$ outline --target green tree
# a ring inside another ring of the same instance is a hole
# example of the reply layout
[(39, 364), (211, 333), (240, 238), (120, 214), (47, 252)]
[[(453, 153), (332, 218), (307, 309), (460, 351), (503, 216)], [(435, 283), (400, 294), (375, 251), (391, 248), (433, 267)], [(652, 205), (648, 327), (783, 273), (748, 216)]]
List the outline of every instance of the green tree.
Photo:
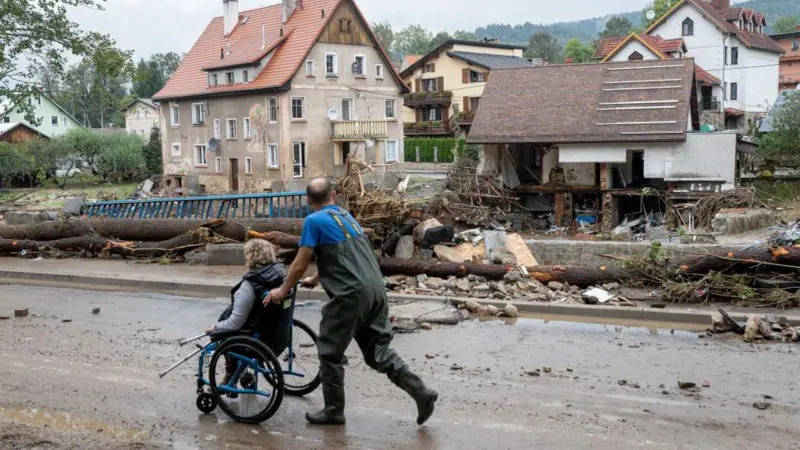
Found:
[[(681, 0), (652, 0), (653, 1), (643, 9), (642, 16), (642, 27), (646, 29), (654, 22), (669, 11), (669, 9)], [(651, 9), (655, 14), (653, 20), (647, 19), (647, 14)]]
[(104, 0), (22, 0), (8, 1), (0, 1), (0, 15), (3, 19), (3, 25), (0, 29), (0, 98), (5, 98), (26, 116), (26, 120), (38, 126), (39, 120), (33, 115), (33, 106), (26, 101), (31, 95), (35, 95), (37, 88), (34, 81), (44, 66), (55, 75), (62, 74), (69, 54), (87, 57), (99, 54), (108, 56), (112, 53), (123, 54), (115, 48), (115, 42), (109, 36), (96, 33), (82, 31), (79, 26), (70, 20), (67, 15), (67, 6), (99, 9)]
[(430, 31), (419, 25), (409, 25), (395, 35), (395, 50), (405, 55), (418, 55), (425, 54), (433, 37)]
[(103, 181), (115, 183), (123, 181), (139, 180), (146, 176), (147, 166), (141, 138), (135, 135), (123, 133), (101, 134), (103, 148), (96, 162), (96, 171)]
[(390, 23), (386, 22), (378, 23), (372, 25), (372, 30), (380, 44), (386, 52), (392, 51), (395, 38), (395, 33)]
[(478, 39), (475, 33), (463, 30), (456, 30), (453, 34), (453, 39), (467, 41), (477, 41)]
[(181, 63), (182, 57), (176, 53), (172, 52), (162, 54), (160, 53), (152, 55), (147, 61), (142, 57), (137, 64), (133, 74), (133, 92), (140, 98), (150, 98), (163, 88), (167, 81)]
[(74, 117), (88, 127), (105, 127), (109, 122), (119, 126), (124, 126), (124, 116), (122, 112), (128, 92), (127, 87), (132, 65), (129, 60), (121, 60), (113, 56), (105, 61), (102, 54), (94, 58), (87, 58), (70, 68), (65, 77), (61, 98), (65, 105), (71, 105)]
[(562, 47), (561, 46), (556, 38), (545, 32), (536, 32), (530, 39), (528, 43), (528, 47), (525, 52), (525, 57), (530, 58), (539, 58), (544, 59), (551, 63), (557, 63), (561, 62)]
[(798, 25), (800, 21), (800, 16), (783, 16), (777, 18), (772, 24), (771, 28), (773, 33), (788, 33), (793, 32), (798, 30)]
[(773, 118), (773, 131), (765, 134), (760, 139), (760, 150), (767, 161), (781, 159), (796, 165), (800, 164), (800, 92), (790, 92), (782, 105)]
[(451, 36), (445, 30), (436, 34), (432, 39), (429, 44), (428, 48), (428, 52), (432, 51), (445, 43), (450, 40), (451, 40)]
[(633, 24), (625, 17), (616, 15), (610, 18), (606, 24), (604, 31), (600, 33), (600, 38), (623, 36), (630, 34), (634, 29)]
[(24, 151), (22, 145), (16, 145), (0, 141), (0, 187), (8, 188), (13, 180), (27, 177), (31, 175), (33, 162), (29, 156)]
[(591, 46), (582, 44), (578, 38), (571, 38), (566, 44), (564, 48), (564, 60), (571, 59), (573, 63), (584, 63), (590, 61), (594, 51)]
[(147, 172), (147, 176), (160, 176), (163, 172), (163, 167), (161, 141), (160, 129), (156, 125), (151, 129), (148, 142), (144, 145), (143, 152), (145, 160)]

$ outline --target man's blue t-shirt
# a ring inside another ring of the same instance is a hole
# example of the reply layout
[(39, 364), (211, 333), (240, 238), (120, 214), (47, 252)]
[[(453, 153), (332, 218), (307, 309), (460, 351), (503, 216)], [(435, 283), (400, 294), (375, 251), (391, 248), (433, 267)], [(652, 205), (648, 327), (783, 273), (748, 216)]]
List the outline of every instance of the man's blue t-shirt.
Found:
[(316, 248), (322, 246), (337, 244), (348, 239), (348, 238), (329, 210), (340, 217), (341, 223), (351, 238), (364, 233), (361, 228), (348, 212), (335, 205), (329, 205), (314, 213), (305, 218), (304, 225), (299, 246), (304, 247)]

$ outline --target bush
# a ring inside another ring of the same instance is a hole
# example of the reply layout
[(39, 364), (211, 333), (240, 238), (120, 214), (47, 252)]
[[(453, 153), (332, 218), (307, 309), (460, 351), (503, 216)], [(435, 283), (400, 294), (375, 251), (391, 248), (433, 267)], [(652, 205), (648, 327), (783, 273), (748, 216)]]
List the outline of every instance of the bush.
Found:
[(8, 188), (13, 181), (17, 181), (29, 178), (33, 170), (33, 159), (25, 151), (23, 146), (17, 145), (12, 145), (4, 142), (0, 142), (0, 187)]
[(147, 168), (143, 148), (143, 141), (138, 136), (130, 134), (115, 134), (102, 135), (103, 147), (95, 164), (95, 170), (104, 182), (116, 182), (134, 180), (138, 180), (146, 176)]

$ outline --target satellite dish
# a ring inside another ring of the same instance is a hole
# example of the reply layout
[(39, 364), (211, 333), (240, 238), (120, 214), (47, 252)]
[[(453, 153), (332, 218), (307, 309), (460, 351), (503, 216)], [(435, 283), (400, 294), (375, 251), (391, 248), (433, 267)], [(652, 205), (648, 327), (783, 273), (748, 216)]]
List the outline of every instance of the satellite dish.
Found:
[(421, 78), (423, 73), (421, 69), (417, 69), (414, 74), (416, 78)]
[(328, 116), (329, 120), (333, 121), (337, 120), (339, 116), (336, 108), (330, 108), (328, 111)]
[(370, 149), (370, 148), (374, 147), (375, 143), (373, 140), (367, 140), (365, 143), (366, 148)]
[(656, 14), (654, 10), (650, 9), (652, 10), (647, 11), (646, 16), (647, 19), (652, 21), (655, 17)]
[(208, 146), (207, 145), (208, 150), (213, 151), (217, 151), (218, 147), (218, 140), (212, 137), (212, 138), (209, 139)]

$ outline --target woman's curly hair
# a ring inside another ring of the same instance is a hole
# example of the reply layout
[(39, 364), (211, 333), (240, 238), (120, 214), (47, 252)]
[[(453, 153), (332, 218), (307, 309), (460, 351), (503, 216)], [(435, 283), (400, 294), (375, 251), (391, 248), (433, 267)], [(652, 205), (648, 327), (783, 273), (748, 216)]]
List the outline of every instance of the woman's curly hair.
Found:
[(275, 262), (276, 258), (274, 246), (267, 241), (260, 239), (252, 239), (247, 242), (244, 247), (244, 253), (246, 266), (250, 269), (266, 266)]

